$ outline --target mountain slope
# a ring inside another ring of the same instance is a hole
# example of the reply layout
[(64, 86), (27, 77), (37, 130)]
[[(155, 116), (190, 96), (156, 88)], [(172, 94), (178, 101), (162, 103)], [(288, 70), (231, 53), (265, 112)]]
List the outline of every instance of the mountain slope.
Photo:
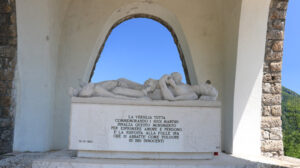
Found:
[(284, 149), (285, 155), (288, 156), (300, 158), (300, 95), (293, 91), (284, 87), (282, 87), (282, 118), (283, 126), (282, 124), (283, 129), (283, 133)]

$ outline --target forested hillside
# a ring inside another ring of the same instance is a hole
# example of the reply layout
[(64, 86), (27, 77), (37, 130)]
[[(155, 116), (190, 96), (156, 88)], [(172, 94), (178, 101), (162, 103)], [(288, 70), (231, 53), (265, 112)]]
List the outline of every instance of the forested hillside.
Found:
[(300, 95), (293, 91), (284, 87), (282, 87), (282, 114), (283, 130), (284, 150), (286, 156), (288, 156), (300, 158)]

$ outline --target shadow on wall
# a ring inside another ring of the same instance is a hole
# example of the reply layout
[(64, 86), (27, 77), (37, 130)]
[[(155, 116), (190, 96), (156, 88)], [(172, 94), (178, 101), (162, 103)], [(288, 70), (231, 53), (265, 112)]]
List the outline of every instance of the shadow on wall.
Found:
[(255, 1), (242, 1), (239, 32), (237, 60), (235, 83), (234, 97), (233, 132), (233, 153), (236, 154), (261, 155), (261, 112), (262, 90), (262, 84), (266, 37), (267, 24), (270, 4), (270, 1), (261, 1), (257, 0)]

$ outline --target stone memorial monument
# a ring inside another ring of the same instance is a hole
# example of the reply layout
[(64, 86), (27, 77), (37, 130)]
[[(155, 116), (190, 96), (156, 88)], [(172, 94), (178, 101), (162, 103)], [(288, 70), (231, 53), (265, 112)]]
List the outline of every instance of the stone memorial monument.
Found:
[(146, 159), (212, 159), (214, 152), (220, 152), (220, 135), (221, 131), (220, 126), (220, 102), (216, 101), (219, 92), (208, 82), (195, 85), (190, 85), (182, 83), (182, 77), (177, 71), (169, 75), (163, 75), (159, 80), (149, 79), (142, 85), (126, 79), (113, 80), (94, 83), (83, 84), (79, 89), (70, 88), (70, 95), (72, 96), (71, 111), (71, 118), (69, 148), (78, 151), (78, 157), (106, 158)]

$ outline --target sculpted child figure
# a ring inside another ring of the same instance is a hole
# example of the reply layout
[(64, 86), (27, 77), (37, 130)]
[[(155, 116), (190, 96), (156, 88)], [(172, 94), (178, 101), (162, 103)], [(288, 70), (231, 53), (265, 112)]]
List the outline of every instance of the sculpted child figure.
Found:
[(181, 74), (177, 72), (173, 72), (170, 76), (168, 75), (164, 75), (159, 81), (159, 85), (164, 99), (167, 100), (197, 100), (195, 99), (204, 100), (208, 100), (212, 101), (216, 100), (218, 95), (218, 91), (211, 85), (207, 83), (201, 83), (197, 85), (190, 85), (182, 83), (182, 78)]

